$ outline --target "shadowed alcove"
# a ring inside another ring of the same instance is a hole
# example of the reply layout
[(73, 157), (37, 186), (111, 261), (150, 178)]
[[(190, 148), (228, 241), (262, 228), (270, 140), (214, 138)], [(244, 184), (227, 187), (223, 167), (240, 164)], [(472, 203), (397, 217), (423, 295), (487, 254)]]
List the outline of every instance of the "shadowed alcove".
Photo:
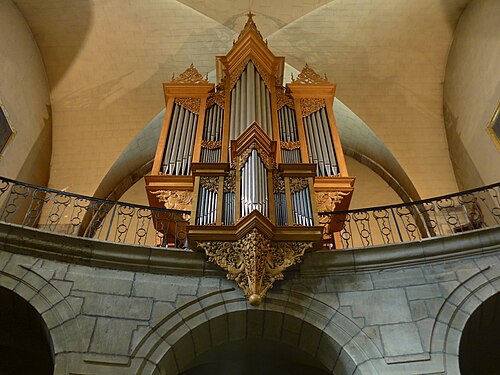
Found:
[(52, 374), (54, 369), (53, 360), (53, 353), (48, 335), (48, 330), (39, 313), (27, 302), (15, 293), (0, 286), (0, 374), (33, 374), (44, 375)]

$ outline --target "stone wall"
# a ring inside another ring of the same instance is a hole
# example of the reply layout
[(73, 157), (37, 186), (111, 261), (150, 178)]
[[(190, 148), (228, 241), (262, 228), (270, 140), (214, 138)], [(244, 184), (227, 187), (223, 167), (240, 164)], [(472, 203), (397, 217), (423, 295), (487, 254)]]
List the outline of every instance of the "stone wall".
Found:
[(177, 374), (189, 368), (197, 357), (215, 347), (243, 340), (265, 340), (298, 348), (334, 374), (415, 374), (458, 373), (458, 352), (460, 335), (468, 318), (481, 302), (500, 291), (500, 227), (418, 242), (366, 249), (309, 254), (301, 265), (286, 273), (285, 280), (276, 284), (260, 307), (251, 307), (233, 282), (226, 280), (223, 272), (205, 262), (202, 255), (193, 252), (120, 245), (62, 236), (0, 223), (0, 286), (12, 290), (26, 300), (38, 311), (49, 328), (55, 355), (55, 374)]

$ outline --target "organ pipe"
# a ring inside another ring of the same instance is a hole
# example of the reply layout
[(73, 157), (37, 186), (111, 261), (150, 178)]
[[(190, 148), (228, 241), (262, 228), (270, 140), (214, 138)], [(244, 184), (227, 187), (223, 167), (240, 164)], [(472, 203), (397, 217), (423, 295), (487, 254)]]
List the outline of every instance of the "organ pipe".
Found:
[(236, 83), (231, 92), (230, 140), (236, 139), (246, 130), (248, 126), (255, 122), (261, 127), (268, 136), (272, 138), (271, 96), (269, 91), (255, 66), (252, 61), (249, 61), (245, 69)]
[(339, 172), (336, 158), (328, 119), (325, 108), (321, 108), (321, 109), (303, 118), (304, 125), (309, 154), (309, 162), (317, 165), (317, 175), (322, 176), (336, 176)]
[(200, 160), (201, 162), (210, 163), (215, 163), (220, 162), (221, 152), (222, 130), (224, 115), (224, 111), (219, 105), (214, 105), (206, 110), (205, 117), (205, 121), (203, 135), (203, 141), (207, 142), (206, 146), (202, 145)]
[(177, 175), (189, 175), (190, 169), (196, 130), (198, 119), (198, 115), (175, 103), (173, 113), (170, 124), (170, 128), (162, 164), (162, 171), (164, 174)]
[[(287, 106), (283, 106), (278, 112), (278, 118), (280, 133), (280, 141), (289, 143), (294, 141), (295, 143), (299, 141), (298, 136), (296, 118), (295, 111)], [(282, 147), (281, 150), (282, 155), (282, 159), (284, 163), (301, 163), (300, 149), (298, 147), (294, 149), (289, 149)]]

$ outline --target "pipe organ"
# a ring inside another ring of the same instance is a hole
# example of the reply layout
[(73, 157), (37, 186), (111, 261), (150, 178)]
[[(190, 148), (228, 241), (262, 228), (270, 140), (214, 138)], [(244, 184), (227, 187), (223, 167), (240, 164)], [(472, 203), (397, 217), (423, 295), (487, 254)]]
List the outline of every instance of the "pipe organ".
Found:
[[(321, 248), (325, 231), (337, 237), (336, 228), (319, 222), (318, 212), (348, 209), (355, 179), (348, 175), (332, 108), (336, 87), (306, 65), (292, 82), (283, 87), (284, 58), (275, 56), (269, 49), (253, 20), (253, 14), (249, 13), (247, 23), (227, 55), (217, 57), (217, 84), (212, 84), (192, 66), (164, 86), (166, 112), (151, 175), (145, 177), (149, 201), (152, 206), (191, 211), (190, 219), (184, 223), (189, 249), (205, 252), (208, 258), (228, 271), (228, 277), (236, 281), (252, 304), (259, 304), (275, 281), (283, 278), (283, 270), (299, 261), (305, 252)], [(168, 230), (163, 230), (165, 241), (169, 238)]]

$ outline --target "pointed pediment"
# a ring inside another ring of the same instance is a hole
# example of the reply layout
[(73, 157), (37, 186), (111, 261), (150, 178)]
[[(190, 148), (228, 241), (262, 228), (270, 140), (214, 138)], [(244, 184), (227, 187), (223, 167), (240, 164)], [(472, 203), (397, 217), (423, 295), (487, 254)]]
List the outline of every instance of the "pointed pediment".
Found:
[(236, 140), (231, 141), (231, 146), (232, 160), (235, 160), (238, 155), (241, 155), (250, 148), (256, 148), (266, 154), (267, 158), (275, 160), (275, 157), (277, 142), (270, 139), (269, 137), (257, 123), (253, 122)]
[(268, 80), (265, 83), (273, 87), (276, 83), (281, 84), (284, 70), (284, 57), (275, 56), (268, 47), (267, 43), (262, 36), (253, 20), (253, 14), (250, 12), (247, 16), (249, 17), (243, 29), (239, 35), (233, 46), (226, 56), (217, 56), (218, 68), (217, 67), (218, 76), (218, 80), (221, 81), (223, 77), (229, 77), (232, 86), (236, 82), (249, 61), (252, 60), (257, 67), (261, 75), (271, 77), (272, 81)]

